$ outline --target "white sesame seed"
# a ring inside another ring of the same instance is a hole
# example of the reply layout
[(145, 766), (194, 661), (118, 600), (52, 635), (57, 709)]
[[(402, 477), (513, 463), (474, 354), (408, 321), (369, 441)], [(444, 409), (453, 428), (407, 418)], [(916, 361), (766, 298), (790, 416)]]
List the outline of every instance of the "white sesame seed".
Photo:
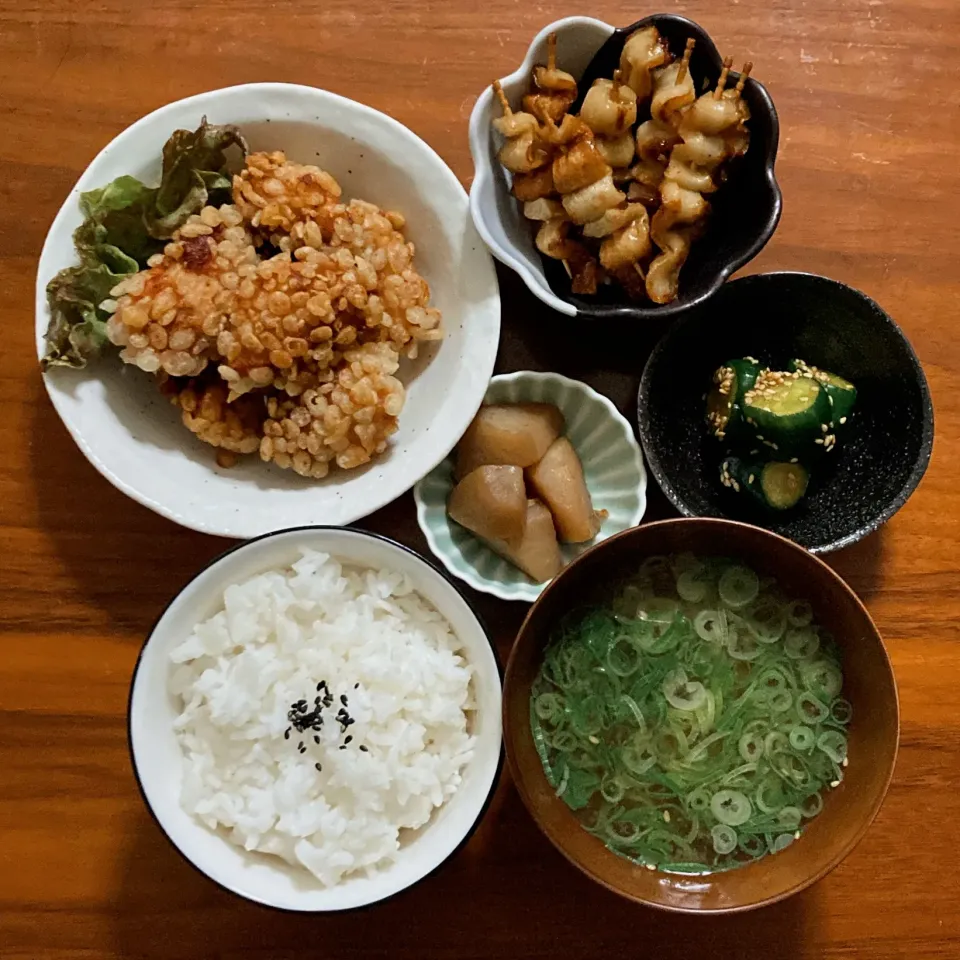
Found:
[(597, 745), (600, 743), (599, 739), (592, 735), (591, 734), (588, 738), (588, 739), (592, 744)]
[(824, 440), (821, 438), (816, 438), (814, 442), (817, 444), (822, 445), (824, 444)]
[(847, 419), (846, 416), (840, 418), (839, 422), (841, 425), (845, 424)]
[(842, 763), (842, 765), (845, 769), (848, 765), (848, 761), (849, 762), (847, 757), (844, 757)]
[(821, 423), (821, 431), (826, 434), (827, 433), (829, 428), (827, 424), (825, 423)]
[(799, 839), (801, 835), (800, 831), (799, 830), (794, 833), (794, 839)]
[(664, 821), (669, 823), (671, 818), (670, 817), (669, 811), (664, 810), (666, 811), (663, 812), (663, 817)]
[(652, 864), (647, 863), (644, 866), (649, 870), (653, 871), (657, 868)]
[(830, 783), (831, 788), (835, 788), (839, 786), (841, 782), (840, 780), (835, 780)]
[(795, 464), (799, 462), (797, 457), (793, 457), (790, 461), (791, 464)]
[(748, 478), (748, 484), (753, 484), (755, 480), (755, 475), (751, 473)]

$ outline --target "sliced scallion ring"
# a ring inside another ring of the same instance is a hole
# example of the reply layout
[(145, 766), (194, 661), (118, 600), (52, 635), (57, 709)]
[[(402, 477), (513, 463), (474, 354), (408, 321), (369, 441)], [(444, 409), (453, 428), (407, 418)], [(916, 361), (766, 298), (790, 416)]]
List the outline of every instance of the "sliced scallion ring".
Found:
[(724, 644), (727, 636), (727, 620), (725, 611), (721, 610), (703, 610), (696, 615), (693, 622), (694, 630), (701, 639), (711, 643)]
[(805, 601), (794, 601), (787, 605), (787, 618), (790, 626), (797, 627), (803, 627), (807, 626), (812, 622), (813, 616), (813, 611), (809, 602)]
[(664, 696), (668, 703), (676, 709), (686, 711), (695, 711), (705, 703), (707, 698), (705, 686), (698, 681), (689, 681), (686, 672), (681, 668), (677, 668), (664, 679), (662, 686)]
[(713, 848), (717, 854), (724, 855), (729, 854), (737, 848), (738, 840), (737, 832), (730, 825), (723, 823), (718, 823), (711, 830), (711, 836)]
[(678, 576), (676, 584), (677, 592), (682, 599), (690, 603), (700, 603), (706, 598), (708, 590), (708, 583), (703, 576), (703, 569), (701, 564), (687, 569)]
[(817, 740), (817, 748), (824, 753), (837, 764), (841, 764), (847, 755), (847, 738), (842, 734), (837, 731), (829, 730), (820, 734)]
[(800, 809), (804, 817), (808, 819), (815, 817), (823, 810), (823, 800), (820, 792), (816, 792), (809, 795), (802, 801)]
[(800, 670), (801, 678), (808, 690), (825, 702), (829, 703), (838, 695), (842, 686), (842, 675), (838, 667), (832, 662), (823, 659), (819, 659), (801, 665)]
[(777, 815), (777, 821), (783, 829), (790, 830), (795, 830), (799, 827), (802, 817), (801, 811), (798, 807), (792, 806), (785, 806), (780, 809)]
[(718, 584), (718, 593), (723, 603), (731, 609), (738, 610), (751, 603), (757, 596), (759, 592), (759, 580), (755, 572), (744, 566), (735, 565), (727, 568), (720, 578)]
[(771, 852), (776, 853), (780, 852), (792, 844), (795, 840), (794, 834), (790, 833), (784, 833), (777, 836), (774, 840), (771, 846)]
[(830, 706), (830, 717), (837, 723), (844, 725), (849, 724), (852, 718), (853, 712), (853, 708), (849, 701), (843, 698), (836, 698)]
[(820, 637), (814, 628), (810, 627), (787, 629), (784, 640), (784, 649), (787, 656), (794, 660), (809, 659), (816, 655), (820, 647)]
[(792, 749), (799, 752), (807, 752), (815, 746), (816, 742), (816, 736), (813, 730), (809, 727), (803, 724), (799, 724), (792, 726), (789, 732), (789, 742)]
[(711, 799), (710, 806), (711, 812), (720, 823), (735, 827), (745, 823), (750, 817), (752, 813), (752, 806), (748, 797), (740, 791), (725, 789), (716, 792)]
[(742, 735), (738, 742), (738, 751), (741, 757), (747, 762), (755, 762), (761, 758), (764, 753), (764, 739), (763, 735), (753, 732), (747, 732)]

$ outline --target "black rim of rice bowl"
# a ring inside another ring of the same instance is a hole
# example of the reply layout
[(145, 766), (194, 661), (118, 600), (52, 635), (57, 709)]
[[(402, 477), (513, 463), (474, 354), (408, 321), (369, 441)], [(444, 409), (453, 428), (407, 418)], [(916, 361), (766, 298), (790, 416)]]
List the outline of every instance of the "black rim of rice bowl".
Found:
[(280, 905), (247, 895), (229, 887), (206, 872), (173, 839), (164, 827), (152, 804), (143, 785), (137, 763), (133, 740), (132, 723), (134, 693), (144, 654), (163, 618), (188, 587), (208, 570), (232, 554), (264, 540), (293, 533), (333, 531), (357, 535), (384, 543), (414, 557), (449, 585), (465, 603), (477, 621), (486, 639), (495, 663), (502, 690), (504, 668), (485, 622), (473, 602), (448, 573), (414, 549), (389, 537), (354, 526), (305, 525), (272, 531), (239, 543), (213, 557), (176, 590), (152, 623), (139, 652), (132, 673), (127, 701), (127, 745), (131, 766), (139, 793), (150, 816), (168, 843), (193, 870), (232, 896), (270, 909), (292, 914), (329, 913), (348, 913), (368, 910), (407, 892), (438, 872), (453, 860), (470, 840), (485, 817), (498, 787), (505, 764), (505, 748), (501, 735), (496, 768), (485, 798), (473, 822), (457, 845), (435, 866), (409, 884), (381, 898), (360, 905), (323, 909), (304, 909)]

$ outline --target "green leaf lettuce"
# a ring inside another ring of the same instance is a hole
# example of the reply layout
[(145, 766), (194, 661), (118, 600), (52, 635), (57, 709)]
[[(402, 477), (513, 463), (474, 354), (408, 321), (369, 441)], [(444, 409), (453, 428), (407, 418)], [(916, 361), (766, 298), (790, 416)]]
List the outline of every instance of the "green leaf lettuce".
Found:
[(46, 287), (51, 317), (45, 337), (48, 346), (41, 366), (84, 367), (88, 360), (98, 355), (105, 343), (107, 314), (100, 305), (110, 297), (110, 291), (125, 278), (146, 267), (148, 261), (189, 217), (208, 204), (222, 204), (230, 201), (231, 179), (227, 166), (226, 151), (233, 145), (246, 154), (246, 144), (236, 127), (209, 125), (205, 118), (196, 131), (176, 130), (164, 146), (160, 186), (148, 187), (132, 176), (121, 176), (106, 186), (80, 194), (80, 207), (85, 219), (73, 235), (79, 263), (60, 272)]

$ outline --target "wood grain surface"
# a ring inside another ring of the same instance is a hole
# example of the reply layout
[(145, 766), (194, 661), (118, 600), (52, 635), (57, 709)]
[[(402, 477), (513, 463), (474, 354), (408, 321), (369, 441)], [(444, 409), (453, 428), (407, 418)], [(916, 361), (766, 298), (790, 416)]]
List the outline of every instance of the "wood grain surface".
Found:
[[(46, 229), (78, 174), (107, 141), (140, 116), (169, 101), (215, 87), (255, 80), (293, 81), (328, 88), (389, 112), (432, 144), (467, 185), (471, 175), (465, 123), (479, 89), (516, 66), (535, 30), (564, 14), (587, 13), (621, 24), (655, 10), (598, 0), (591, 4), (453, 0), (401, 0), (368, 6), (336, 0), (152, 0), (0, 0), (0, 449), (0, 631), (0, 956), (7, 960), (87, 960), (91, 958), (211, 958), (521, 957), (960, 958), (960, 747), (958, 602), (960, 598), (960, 345), (958, 338), (960, 200), (954, 162), (960, 146), (960, 7), (951, 0), (732, 0), (728, 3), (678, 2), (673, 9), (702, 22), (724, 52), (753, 62), (777, 103), (783, 129), (778, 171), (785, 198), (784, 218), (774, 239), (748, 270), (801, 269), (827, 274), (866, 290), (900, 322), (924, 364), (936, 406), (937, 436), (932, 465), (914, 498), (882, 531), (829, 559), (863, 597), (889, 646), (900, 687), (903, 720), (901, 752), (889, 800), (861, 845), (834, 873), (804, 894), (750, 916), (684, 920), (637, 908), (605, 892), (571, 869), (535, 830), (506, 775), (477, 834), (440, 873), (392, 901), (356, 915), (299, 918), (255, 907), (222, 892), (180, 859), (145, 812), (130, 770), (124, 729), (128, 680), (145, 632), (168, 597), (227, 543), (180, 529), (125, 498), (95, 472), (69, 438), (45, 396), (33, 352), (34, 272)], [(499, 369), (552, 368), (598, 386), (630, 414), (650, 331), (615, 337), (568, 325), (545, 310), (512, 275), (500, 271), (505, 323)], [(408, 495), (364, 522), (424, 551)], [(523, 607), (478, 597), (502, 654), (507, 653)], [(661, 496), (652, 495), (649, 517), (670, 515)]]

